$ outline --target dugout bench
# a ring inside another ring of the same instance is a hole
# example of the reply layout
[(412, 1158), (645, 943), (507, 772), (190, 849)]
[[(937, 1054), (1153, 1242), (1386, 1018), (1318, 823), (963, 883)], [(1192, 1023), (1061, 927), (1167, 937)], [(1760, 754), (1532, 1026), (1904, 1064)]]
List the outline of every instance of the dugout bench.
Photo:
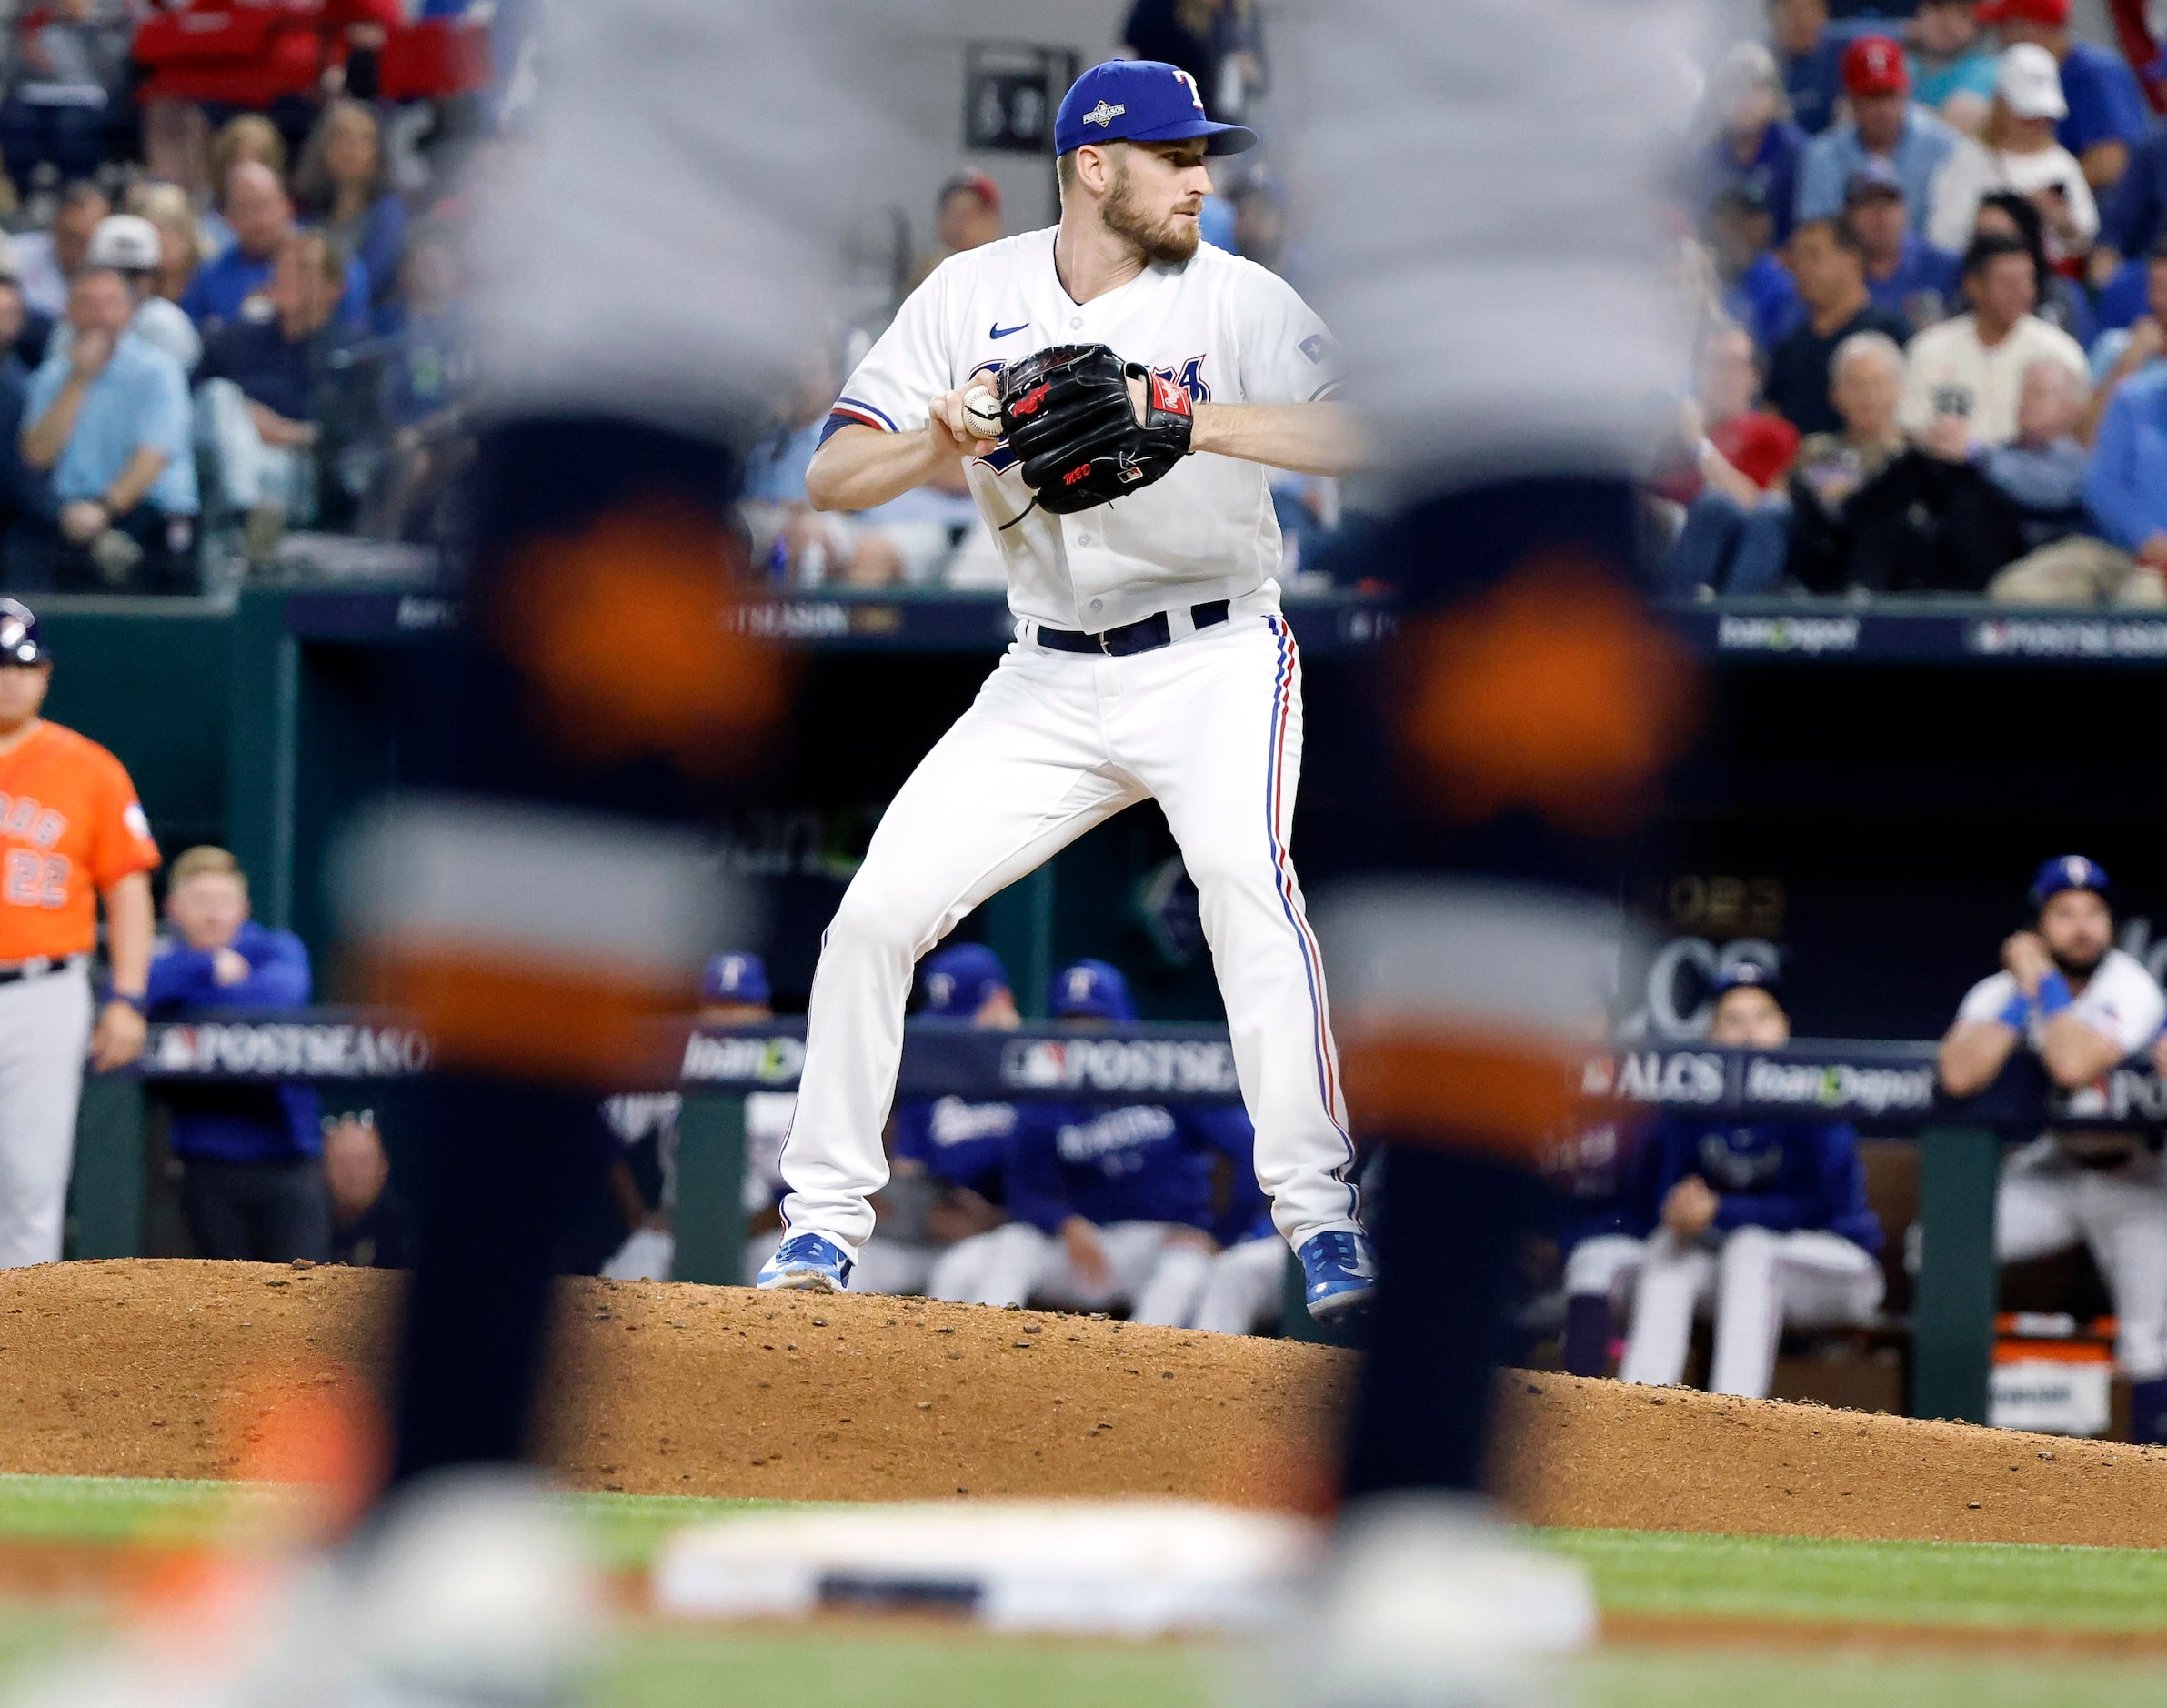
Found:
[[(1938, 1096), (1931, 1045), (1802, 1040), (1777, 1051), (1624, 1045), (1589, 1055), (1581, 1090), (1593, 1107), (1850, 1120), (1872, 1136), (1914, 1135), (1921, 1150), (1921, 1264), (1913, 1298), (1911, 1408), (1915, 1415), (1986, 1422), (1998, 1275), (1993, 1248), (1994, 1201), (2003, 1140), (2053, 1124), (2142, 1130), (2155, 1140), (2167, 1115), (2167, 1087), (2146, 1061), (2115, 1070), (2102, 1086), (2070, 1097), (2052, 1093), (2033, 1060), (2022, 1056), (1981, 1095), (1957, 1104)], [(154, 1025), (137, 1071), (94, 1078), (85, 1086), (70, 1211), (70, 1256), (135, 1256), (143, 1243), (146, 1095), (173, 1081), (308, 1080), (327, 1090), (408, 1080), (428, 1067), (427, 1040), (395, 1018), (316, 1009), (272, 1018)], [(898, 1084), (899, 1095), (1228, 1104), (1239, 1100), (1232, 1054), (1224, 1027), (1158, 1023), (1081, 1035), (1038, 1025), (1001, 1033), (930, 1019), (909, 1022)], [(744, 1096), (754, 1091), (795, 1090), (803, 1059), (803, 1020), (781, 1020), (764, 1029), (690, 1032), (684, 1042), (677, 1228), (677, 1280), (732, 1285), (743, 1279)], [(1307, 1332), (1308, 1318), (1290, 1299), (1289, 1328)]]

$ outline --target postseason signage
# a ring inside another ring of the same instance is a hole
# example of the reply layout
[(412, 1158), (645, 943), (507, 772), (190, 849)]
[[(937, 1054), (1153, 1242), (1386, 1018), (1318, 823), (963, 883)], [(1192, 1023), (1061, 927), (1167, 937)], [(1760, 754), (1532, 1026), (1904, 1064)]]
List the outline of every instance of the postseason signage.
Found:
[(344, 1016), (315, 1010), (275, 1019), (156, 1023), (149, 1027), (139, 1071), (144, 1080), (370, 1080), (406, 1077), (425, 1071), (430, 1061), (429, 1041), (414, 1028), (379, 1018)]
[[(2078, 1092), (2049, 1095), (2032, 1059), (2020, 1056), (1992, 1089), (1960, 1105), (1939, 1099), (1931, 1044), (1802, 1040), (1780, 1050), (1738, 1050), (1693, 1046), (1621, 1047), (1590, 1054), (1581, 1070), (1580, 1091), (1591, 1109), (1674, 1109), (1757, 1119), (1843, 1119), (1891, 1132), (1938, 1121), (1999, 1127), (2017, 1133), (2043, 1125), (2156, 1128), (2167, 1125), (2167, 1085), (2146, 1060), (2135, 1060)], [(918, 1020), (907, 1027), (898, 1091), (904, 1098), (1234, 1105), (1241, 1100), (1232, 1051), (1225, 1029), (1208, 1025), (1140, 1025), (1094, 1032), (1033, 1025), (1013, 1031), (986, 1030), (951, 1020)], [(386, 1016), (311, 1010), (273, 1018), (152, 1025), (139, 1072), (146, 1081), (352, 1081), (407, 1078), (429, 1068), (429, 1041), (416, 1030)], [(758, 1029), (691, 1031), (685, 1039), (679, 1078), (685, 1090), (730, 1093), (797, 1090), (805, 1057), (803, 1020), (784, 1020)]]

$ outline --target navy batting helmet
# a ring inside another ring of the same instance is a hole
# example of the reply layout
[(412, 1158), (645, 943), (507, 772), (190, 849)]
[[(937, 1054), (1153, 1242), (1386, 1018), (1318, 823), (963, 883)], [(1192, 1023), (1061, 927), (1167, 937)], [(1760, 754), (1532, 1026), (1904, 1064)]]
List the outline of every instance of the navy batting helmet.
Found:
[(2085, 856), (2073, 854), (2052, 858), (2041, 866), (2027, 895), (2034, 913), (2041, 911), (2053, 896), (2066, 890), (2089, 890), (2108, 899), (2112, 883), (2103, 869)]
[(0, 666), (31, 667), (49, 661), (49, 654), (41, 644), (36, 617), (27, 607), (14, 599), (0, 598)]

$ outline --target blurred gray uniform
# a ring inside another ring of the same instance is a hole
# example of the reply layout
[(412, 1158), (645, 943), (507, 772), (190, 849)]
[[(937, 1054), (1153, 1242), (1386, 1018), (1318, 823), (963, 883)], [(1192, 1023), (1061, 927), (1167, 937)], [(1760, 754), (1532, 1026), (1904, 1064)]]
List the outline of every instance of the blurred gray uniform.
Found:
[(593, 406), (676, 429), (711, 434), (779, 399), (818, 340), (836, 338), (834, 285), (857, 222), (910, 196), (909, 166), (920, 155), (895, 116), (912, 92), (912, 50), (934, 37), (925, 9), (893, 0), (812, 0), (782, 7), (697, 0), (552, 0), (536, 54), (538, 88), (526, 141), (488, 160), (472, 249), (486, 404), (534, 416)]
[[(1340, 341), (1349, 398), (1359, 398), (1380, 464), (1424, 484), (1525, 473), (1635, 472), (1649, 461), (1687, 372), (1681, 308), (1661, 285), (1667, 176), (1691, 111), (1716, 11), (1738, 12), (1731, 0), (1338, 0), (1289, 11), (1274, 57), (1295, 83), (1296, 185), (1313, 253), (1329, 259), (1314, 300)], [(1620, 194), (1620, 162), (1640, 165), (1641, 193)], [(1450, 162), (1444, 169), (1380, 170), (1391, 161)]]
[[(1639, 478), (1674, 423), (1688, 366), (1691, 303), (1666, 282), (1667, 193), (1721, 18), (1741, 14), (1734, 0), (1337, 0), (1285, 14), (1275, 55), (1299, 146), (1291, 173), (1310, 251), (1324, 260), (1313, 299), (1339, 340), (1347, 398), (1368, 424), (1374, 470), (1364, 502), (1385, 512), (1445, 492), (1530, 475)], [(1420, 1016), (1480, 1038), (1507, 1033), (1574, 1055), (1590, 1007), (1600, 1012), (1620, 929), (1615, 908), (1583, 896), (1468, 876), (1343, 890), (1320, 901), (1318, 927), (1346, 1039)]]

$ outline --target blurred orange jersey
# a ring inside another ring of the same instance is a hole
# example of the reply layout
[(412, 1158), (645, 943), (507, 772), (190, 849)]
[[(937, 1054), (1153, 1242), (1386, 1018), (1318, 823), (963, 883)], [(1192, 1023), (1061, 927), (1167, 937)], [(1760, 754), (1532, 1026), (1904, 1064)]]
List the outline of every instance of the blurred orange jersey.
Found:
[(161, 859), (132, 782), (120, 760), (100, 745), (67, 728), (46, 721), (0, 759), (0, 963), (85, 954), (95, 945), (96, 895), (129, 874), (154, 869)]

